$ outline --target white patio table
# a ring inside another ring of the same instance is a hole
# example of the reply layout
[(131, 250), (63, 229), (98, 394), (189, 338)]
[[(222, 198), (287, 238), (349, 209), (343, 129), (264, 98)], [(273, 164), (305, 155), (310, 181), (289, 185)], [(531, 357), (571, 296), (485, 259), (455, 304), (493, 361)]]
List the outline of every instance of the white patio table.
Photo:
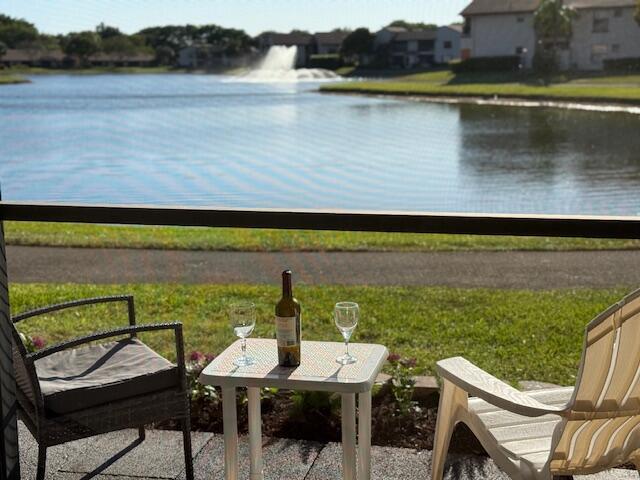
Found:
[[(370, 480), (371, 413), (371, 388), (388, 355), (387, 348), (381, 345), (352, 343), (348, 351), (358, 359), (356, 363), (344, 366), (337, 363), (335, 359), (344, 353), (344, 343), (303, 341), (301, 348), (301, 365), (296, 368), (285, 368), (278, 366), (276, 341), (268, 339), (247, 339), (247, 354), (256, 360), (256, 364), (245, 367), (238, 367), (232, 362), (241, 355), (240, 341), (236, 341), (206, 367), (198, 380), (205, 385), (221, 386), (223, 394), (223, 415), (225, 454), (225, 480), (238, 480), (238, 446), (236, 400), (236, 387), (247, 387), (250, 458), (250, 480), (263, 480), (260, 398), (260, 387), (270, 387), (295, 390), (331, 391), (341, 393), (343, 460), (343, 476), (345, 480)], [(359, 409), (358, 422), (358, 463), (356, 467), (356, 393), (358, 397)]]

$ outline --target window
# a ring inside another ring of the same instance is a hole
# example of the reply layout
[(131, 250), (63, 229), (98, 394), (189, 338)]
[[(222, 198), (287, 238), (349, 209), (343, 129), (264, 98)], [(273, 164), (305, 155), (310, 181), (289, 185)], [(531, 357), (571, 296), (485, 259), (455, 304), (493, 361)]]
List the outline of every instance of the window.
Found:
[(520, 46), (518, 46), (517, 48), (516, 46), (515, 53), (516, 55), (520, 55), (524, 53), (524, 47)]
[(609, 19), (607, 18), (600, 18), (594, 17), (593, 26), (593, 33), (608, 33), (609, 29)]
[(608, 53), (608, 46), (604, 44), (593, 44), (591, 51), (591, 63), (600, 63), (605, 55)]
[(407, 52), (408, 50), (408, 42), (406, 41), (397, 41), (392, 43), (392, 51), (395, 52)]
[(524, 23), (525, 19), (524, 17), (520, 16), (517, 17), (517, 22), (520, 23)]
[(421, 51), (430, 51), (434, 49), (435, 41), (433, 40), (422, 40), (418, 41), (418, 50)]
[(612, 53), (619, 53), (620, 51), (620, 44), (613, 44), (611, 49)]
[(614, 17), (619, 18), (623, 16), (623, 9), (621, 8), (616, 8), (614, 11)]
[(445, 41), (443, 46), (445, 50), (446, 49), (451, 49), (452, 47), (452, 42), (450, 41)]

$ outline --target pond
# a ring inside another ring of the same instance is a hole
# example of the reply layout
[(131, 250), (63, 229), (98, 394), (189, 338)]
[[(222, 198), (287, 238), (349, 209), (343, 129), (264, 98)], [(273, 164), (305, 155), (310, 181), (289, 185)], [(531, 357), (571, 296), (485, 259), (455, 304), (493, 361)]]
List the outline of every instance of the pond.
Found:
[(176, 204), (195, 206), (368, 209), (430, 211), (599, 214), (640, 214), (640, 117), (634, 114), (518, 107), (438, 104), (386, 98), (320, 94), (315, 83), (251, 83), (220, 76), (172, 74), (168, 75), (34, 76), (31, 84), (0, 86), (0, 177), (3, 199), (16, 200), (104, 203)]

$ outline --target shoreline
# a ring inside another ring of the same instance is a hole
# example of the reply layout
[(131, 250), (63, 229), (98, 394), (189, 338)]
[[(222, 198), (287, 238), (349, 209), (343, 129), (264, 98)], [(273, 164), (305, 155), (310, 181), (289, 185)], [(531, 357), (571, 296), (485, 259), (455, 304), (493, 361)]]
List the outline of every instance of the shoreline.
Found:
[(13, 76), (15, 75), (4, 76), (0, 74), (0, 85), (12, 85), (32, 83), (30, 79), (20, 76)]
[(640, 116), (640, 100), (632, 99), (617, 99), (613, 101), (607, 98), (587, 97), (568, 97), (562, 100), (552, 96), (478, 95), (450, 94), (403, 92), (386, 92), (375, 90), (360, 89), (356, 90), (324, 88), (318, 88), (319, 93), (325, 94), (348, 95), (355, 95), (379, 98), (392, 98), (420, 102), (446, 104), (464, 104), (532, 108), (556, 108), (572, 110), (592, 111), (610, 113), (627, 113)]

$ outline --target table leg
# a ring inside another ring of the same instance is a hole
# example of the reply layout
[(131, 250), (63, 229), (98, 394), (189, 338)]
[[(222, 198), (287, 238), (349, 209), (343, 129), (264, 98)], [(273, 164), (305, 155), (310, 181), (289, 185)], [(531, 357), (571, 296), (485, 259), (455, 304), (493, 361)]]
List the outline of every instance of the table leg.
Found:
[(223, 400), (222, 404), (223, 408), (223, 424), (224, 436), (225, 458), (225, 480), (238, 480), (238, 441), (237, 424), (236, 401), (236, 389), (233, 387), (222, 387)]
[(359, 416), (358, 421), (358, 480), (370, 480), (371, 472), (371, 391), (367, 391), (359, 394), (358, 403)]
[(343, 465), (343, 480), (356, 480), (356, 430), (355, 407), (355, 394), (350, 393), (342, 394), (341, 401), (342, 427)]
[(260, 392), (260, 388), (248, 387), (248, 412), (249, 434), (250, 458), (250, 480), (263, 480), (262, 444), (261, 427), (261, 415)]

